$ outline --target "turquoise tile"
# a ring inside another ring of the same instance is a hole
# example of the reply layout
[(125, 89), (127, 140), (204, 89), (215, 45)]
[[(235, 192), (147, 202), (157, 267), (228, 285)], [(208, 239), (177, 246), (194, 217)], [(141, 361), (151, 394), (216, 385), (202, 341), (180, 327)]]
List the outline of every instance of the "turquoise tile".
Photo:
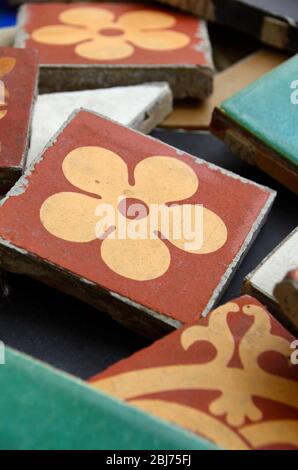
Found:
[[(298, 86), (298, 54), (291, 59), (275, 69), (240, 92), (222, 103), (221, 107), (227, 115), (264, 142), (271, 148), (283, 156), (292, 163), (298, 165), (298, 104), (294, 104), (291, 99), (294, 94), (295, 90), (291, 88), (291, 84), (296, 80)], [(298, 91), (296, 94), (298, 98)]]
[(65, 449), (144, 450), (171, 450), (214, 449), (215, 447), (194, 435), (174, 426), (169, 425), (91, 388), (85, 383), (31, 358), (6, 347), (6, 363), (0, 366), (0, 449), (10, 450), (37, 449)]

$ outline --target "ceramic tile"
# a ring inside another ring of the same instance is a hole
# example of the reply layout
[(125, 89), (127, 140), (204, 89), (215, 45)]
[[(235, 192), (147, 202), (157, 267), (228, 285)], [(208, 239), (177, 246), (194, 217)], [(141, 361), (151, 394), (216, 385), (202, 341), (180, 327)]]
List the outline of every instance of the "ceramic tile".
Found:
[(291, 190), (298, 194), (298, 138), (297, 134), (298, 84), (297, 78), (298, 54), (224, 102), (216, 109), (211, 127), (215, 134), (226, 142), (236, 154), (250, 163), (257, 166)]
[(29, 50), (24, 51), (12, 48), (0, 48), (0, 193), (7, 191), (17, 180), (21, 175), (28, 150), (31, 121), (33, 105), (36, 91), (38, 72), (37, 56), (35, 51)]
[(0, 241), (1, 265), (8, 270), (23, 272), (76, 296), (108, 312), (120, 322), (144, 334), (157, 336), (208, 313), (223, 291), (265, 220), (275, 196), (272, 191), (137, 132), (91, 113), (79, 111), (52, 141), (33, 167), (29, 169), (3, 202), (0, 211)]
[(19, 13), (18, 22), (19, 29), (16, 39), (16, 44), (21, 47), (33, 47), (38, 49), (40, 55), (41, 71), (40, 86), (43, 91), (68, 91), (90, 87), (95, 88), (122, 85), (131, 85), (151, 81), (168, 81), (176, 97), (191, 96), (205, 98), (212, 93), (212, 71), (211, 48), (205, 22), (185, 13), (171, 11), (157, 6), (139, 5), (122, 2), (117, 4), (109, 3), (94, 4), (90, 2), (80, 6), (58, 3), (47, 5), (38, 4), (24, 5)]
[(297, 391), (298, 367), (290, 363), (294, 338), (274, 319), (260, 303), (251, 297), (245, 296), (228, 303), (214, 310), (206, 319), (202, 319), (166, 337), (149, 347), (118, 363), (89, 381), (95, 388), (127, 402), (156, 416), (170, 421), (207, 438), (225, 449), (298, 449), (298, 409)]
[[(27, 166), (41, 153), (48, 142), (68, 118), (74, 109), (78, 109), (82, 108), (96, 112), (113, 120), (127, 126), (141, 131), (147, 133), (153, 130), (172, 110), (172, 94), (170, 89), (166, 83), (156, 83), (122, 87), (115, 87), (107, 89), (87, 90), (75, 92), (62, 92), (39, 95), (35, 106), (33, 118), (31, 143), (27, 160)], [(47, 116), (51, 116), (50, 121)]]
[[(250, 293), (268, 305), (272, 311), (277, 314), (281, 321), (283, 321), (288, 327), (297, 328), (297, 319), (291, 319), (279, 301), (275, 294), (275, 289), (277, 285), (285, 280), (287, 284), (287, 276), (290, 271), (295, 270), (298, 266), (298, 227), (277, 247), (266, 257), (263, 261), (245, 280), (243, 287), (243, 292)], [(292, 309), (298, 317), (298, 304)], [(290, 283), (294, 279), (289, 279)], [(280, 291), (282, 298), (284, 296)], [(285, 304), (283, 299), (282, 304)]]

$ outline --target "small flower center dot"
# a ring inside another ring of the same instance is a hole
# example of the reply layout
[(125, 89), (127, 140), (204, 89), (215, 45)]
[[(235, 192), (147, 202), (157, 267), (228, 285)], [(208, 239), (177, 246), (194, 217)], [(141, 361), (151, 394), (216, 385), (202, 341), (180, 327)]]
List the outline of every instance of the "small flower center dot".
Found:
[(100, 34), (104, 35), (105, 36), (120, 36), (124, 34), (122, 30), (118, 28), (114, 27), (112, 28), (105, 28), (101, 30), (100, 29)]

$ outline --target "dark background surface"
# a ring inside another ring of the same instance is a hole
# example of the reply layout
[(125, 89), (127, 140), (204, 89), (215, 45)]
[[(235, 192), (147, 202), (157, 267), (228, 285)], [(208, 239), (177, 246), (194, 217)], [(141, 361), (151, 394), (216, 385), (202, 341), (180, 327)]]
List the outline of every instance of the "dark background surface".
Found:
[[(73, 374), (85, 379), (149, 344), (149, 341), (130, 332), (113, 321), (105, 314), (77, 300), (30, 279), (17, 275), (7, 274), (5, 282), (9, 292), (7, 296), (0, 298), (0, 338), (6, 344)], [(276, 182), (259, 171), (236, 158), (223, 143), (207, 133), (178, 132), (159, 130), (152, 134), (163, 141), (241, 175), (278, 191), (276, 200), (267, 222), (235, 275), (228, 289), (222, 298), (221, 303), (238, 296), (244, 277), (279, 243), (298, 225), (297, 197), (277, 184)]]

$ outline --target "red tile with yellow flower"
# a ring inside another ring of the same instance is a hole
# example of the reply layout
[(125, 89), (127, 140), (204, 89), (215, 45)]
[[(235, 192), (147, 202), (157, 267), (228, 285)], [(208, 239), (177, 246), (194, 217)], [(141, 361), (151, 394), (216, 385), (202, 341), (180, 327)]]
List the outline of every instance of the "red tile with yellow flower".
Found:
[(17, 45), (23, 47), (33, 47), (39, 50), (41, 65), (41, 87), (47, 91), (79, 88), (135, 84), (148, 81), (169, 81), (176, 97), (191, 96), (206, 98), (212, 91), (212, 69), (211, 48), (205, 22), (186, 13), (178, 12), (161, 7), (127, 3), (111, 3), (70, 5), (65, 3), (46, 5), (37, 4), (25, 5), (21, 8), (18, 23)]
[(0, 48), (0, 194), (8, 190), (17, 180), (21, 175), (29, 143), (29, 134), (31, 122), (33, 103), (36, 91), (38, 72), (38, 61), (36, 51), (30, 50), (25, 51), (13, 48)]
[(208, 313), (221, 294), (264, 221), (275, 196), (274, 192), (156, 140), (91, 113), (79, 111), (48, 147), (33, 169), (29, 169), (0, 206), (0, 264), (8, 270), (23, 272), (80, 298), (108, 312), (119, 321), (131, 328), (151, 336), (157, 336)]

